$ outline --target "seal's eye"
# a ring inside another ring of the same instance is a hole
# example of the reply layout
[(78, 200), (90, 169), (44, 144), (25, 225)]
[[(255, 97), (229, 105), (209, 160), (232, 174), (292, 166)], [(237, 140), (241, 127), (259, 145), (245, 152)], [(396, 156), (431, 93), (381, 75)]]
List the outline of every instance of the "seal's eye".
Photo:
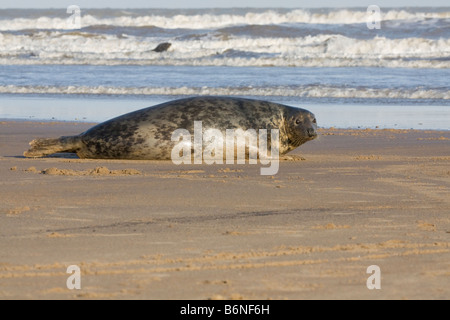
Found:
[(296, 119), (295, 123), (298, 124), (302, 123), (301, 122), (301, 120), (300, 119)]
[(317, 124), (317, 122), (315, 118), (314, 117), (313, 123), (316, 124)]

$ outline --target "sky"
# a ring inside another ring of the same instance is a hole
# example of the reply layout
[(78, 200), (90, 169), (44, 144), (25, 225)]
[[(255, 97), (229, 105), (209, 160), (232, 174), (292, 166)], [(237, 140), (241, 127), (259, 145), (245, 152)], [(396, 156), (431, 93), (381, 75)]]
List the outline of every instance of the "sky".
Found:
[(0, 0), (0, 9), (13, 8), (66, 8), (70, 5), (77, 5), (83, 8), (103, 8), (107, 7), (114, 8), (208, 8), (253, 7), (261, 8), (270, 7), (302, 8), (309, 7), (366, 7), (370, 5), (377, 5), (380, 7), (409, 7), (413, 6), (442, 7), (446, 7), (450, 6), (450, 2), (447, 0), (367, 0), (299, 0), (197, 0), (149, 0), (51, 0)]

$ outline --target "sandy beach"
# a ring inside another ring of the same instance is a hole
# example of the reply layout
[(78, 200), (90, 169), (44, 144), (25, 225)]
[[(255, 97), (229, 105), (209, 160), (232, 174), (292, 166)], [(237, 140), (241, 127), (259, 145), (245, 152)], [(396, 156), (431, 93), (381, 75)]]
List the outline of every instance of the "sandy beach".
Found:
[[(260, 176), (260, 165), (203, 165), (177, 166), (168, 161), (123, 161), (81, 160), (71, 156), (26, 160), (22, 155), (31, 140), (40, 137), (56, 137), (81, 133), (93, 125), (80, 123), (8, 122), (0, 122), (0, 299), (450, 299), (450, 132), (446, 131), (320, 129), (320, 139), (305, 144), (293, 152), (298, 161), (282, 161), (277, 176)], [(66, 287), (67, 269), (72, 264), (81, 268), (81, 290), (70, 290)], [(381, 290), (367, 289), (367, 267), (378, 265), (381, 271)]]

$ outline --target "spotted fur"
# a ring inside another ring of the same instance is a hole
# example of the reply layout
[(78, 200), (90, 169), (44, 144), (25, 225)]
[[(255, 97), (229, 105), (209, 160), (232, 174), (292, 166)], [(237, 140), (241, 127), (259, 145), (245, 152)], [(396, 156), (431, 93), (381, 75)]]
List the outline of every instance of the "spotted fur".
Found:
[(226, 97), (195, 97), (168, 102), (163, 104), (129, 113), (100, 124), (77, 136), (52, 139), (51, 147), (33, 150), (33, 145), (38, 146), (43, 139), (33, 140), (31, 149), (24, 156), (39, 157), (58, 152), (76, 152), (80, 158), (107, 159), (166, 160), (171, 158), (171, 152), (177, 142), (171, 141), (172, 133), (178, 129), (185, 129), (194, 134), (194, 121), (202, 121), (203, 131), (212, 128), (220, 130), (224, 136), (227, 129), (241, 129), (245, 131), (249, 129), (279, 129), (280, 135), (280, 155), (285, 154), (317, 136), (315, 115), (306, 110), (265, 101)]

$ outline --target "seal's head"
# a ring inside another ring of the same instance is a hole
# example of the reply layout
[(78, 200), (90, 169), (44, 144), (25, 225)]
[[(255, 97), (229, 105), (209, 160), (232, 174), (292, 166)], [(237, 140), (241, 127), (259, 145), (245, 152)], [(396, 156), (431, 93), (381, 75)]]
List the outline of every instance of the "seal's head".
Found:
[(287, 132), (289, 139), (289, 144), (292, 148), (296, 148), (301, 145), (317, 137), (317, 122), (314, 114), (306, 110), (302, 109), (296, 109), (290, 111), (287, 120)]

